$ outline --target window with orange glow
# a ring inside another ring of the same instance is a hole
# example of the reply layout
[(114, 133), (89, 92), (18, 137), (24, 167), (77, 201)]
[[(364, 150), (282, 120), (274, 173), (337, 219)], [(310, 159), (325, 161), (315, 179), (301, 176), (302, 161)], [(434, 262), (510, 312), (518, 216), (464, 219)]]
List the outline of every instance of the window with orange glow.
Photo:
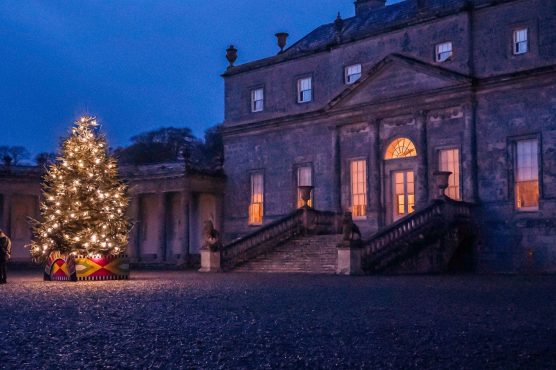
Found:
[(386, 152), (385, 159), (387, 160), (401, 158), (411, 157), (415, 157), (417, 154), (415, 146), (411, 140), (407, 138), (400, 138), (393, 141), (389, 146)]
[(366, 217), (367, 197), (367, 189), (366, 160), (354, 160), (350, 162), (351, 191), (352, 217)]
[(516, 161), (515, 186), (516, 208), (522, 210), (538, 210), (539, 206), (539, 184), (538, 147), (538, 140), (533, 139), (529, 140), (524, 140), (516, 142)]
[(262, 224), (263, 220), (264, 204), (264, 181), (263, 174), (259, 173), (251, 174), (251, 199), (249, 207), (249, 219), (248, 221), (250, 225), (258, 225)]
[(396, 172), (394, 175), (394, 182), (395, 203), (394, 207), (395, 215), (395, 220), (413, 212), (414, 212), (415, 200), (415, 194), (414, 171), (406, 171), (404, 172)]
[(461, 200), (460, 181), (460, 157), (458, 149), (448, 149), (444, 150), (441, 150), (439, 154), (439, 170), (452, 172), (449, 178), (448, 183), (448, 187), (446, 190), (446, 195), (451, 198), (455, 200)]

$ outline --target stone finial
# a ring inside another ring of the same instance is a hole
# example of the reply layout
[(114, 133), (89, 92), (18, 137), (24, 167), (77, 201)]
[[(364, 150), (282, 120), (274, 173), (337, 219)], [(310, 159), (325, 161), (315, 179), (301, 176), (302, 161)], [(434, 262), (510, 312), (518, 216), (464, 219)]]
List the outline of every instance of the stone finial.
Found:
[(228, 69), (233, 67), (235, 62), (237, 59), (238, 53), (237, 55), (238, 50), (236, 49), (234, 45), (230, 45), (226, 50), (226, 57), (229, 63)]
[(344, 25), (344, 22), (341, 16), (340, 12), (338, 12), (337, 17), (334, 22), (335, 36), (336, 43), (340, 44), (339, 43), (341, 42), (341, 38)]
[(287, 39), (289, 35), (288, 33), (284, 32), (278, 32), (280, 33), (276, 33), (275, 35), (277, 39), (277, 43), (280, 49), (279, 55), (280, 54), (284, 52), (284, 49), (287, 43)]

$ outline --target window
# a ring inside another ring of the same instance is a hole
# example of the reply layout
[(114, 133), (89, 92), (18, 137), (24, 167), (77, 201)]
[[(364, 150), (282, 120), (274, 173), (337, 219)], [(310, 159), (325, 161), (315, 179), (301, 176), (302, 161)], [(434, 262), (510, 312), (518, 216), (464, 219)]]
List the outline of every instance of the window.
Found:
[(538, 139), (525, 140), (517, 141), (516, 145), (515, 182), (515, 196), (516, 208), (522, 210), (538, 210), (539, 204), (539, 184), (538, 147)]
[(348, 84), (352, 84), (359, 80), (361, 76), (361, 64), (355, 64), (357, 65), (352, 65), (345, 68), (345, 83)]
[(513, 36), (513, 44), (514, 42), (513, 51), (514, 55), (524, 54), (528, 52), (528, 31), (527, 27), (522, 29), (518, 29), (514, 31)]
[(394, 181), (395, 179), (394, 188), (395, 197), (394, 212), (394, 219), (396, 220), (409, 214), (414, 212), (415, 202), (415, 192), (414, 171), (402, 171), (394, 173)]
[(411, 140), (407, 138), (400, 138), (393, 141), (389, 146), (386, 152), (385, 159), (387, 160), (401, 158), (410, 157), (414, 157), (417, 155), (415, 146)]
[[(298, 167), (297, 174), (297, 186), (298, 184), (297, 193), (297, 207), (300, 208), (304, 205), (304, 201), (301, 198), (301, 191), (299, 190), (299, 186), (313, 186), (312, 179), (312, 168), (309, 166)], [(311, 192), (311, 197), (308, 202), (308, 206), (313, 207), (313, 192)]]
[(357, 217), (361, 218), (366, 216), (367, 198), (367, 185), (366, 181), (367, 177), (366, 172), (366, 160), (355, 160), (350, 162), (351, 188), (351, 195), (352, 213), (353, 217)]
[(264, 187), (264, 179), (262, 173), (255, 173), (251, 175), (251, 198), (249, 208), (249, 219), (248, 221), (250, 225), (258, 225), (262, 224), (263, 218)]
[(452, 42), (447, 42), (436, 45), (436, 61), (439, 62), (443, 62), (447, 61), (451, 58), (453, 54), (452, 47)]
[(260, 88), (251, 91), (251, 111), (254, 112), (259, 112), (263, 111), (264, 107), (264, 89)]
[(308, 77), (309, 78), (303, 78), (298, 80), (297, 86), (298, 92), (298, 103), (304, 103), (312, 101), (312, 78)]
[(452, 175), (450, 175), (448, 183), (448, 187), (446, 191), (447, 196), (453, 199), (457, 200), (461, 200), (460, 181), (460, 168), (459, 149), (448, 149), (446, 150), (441, 150), (439, 154), (439, 170), (452, 172)]

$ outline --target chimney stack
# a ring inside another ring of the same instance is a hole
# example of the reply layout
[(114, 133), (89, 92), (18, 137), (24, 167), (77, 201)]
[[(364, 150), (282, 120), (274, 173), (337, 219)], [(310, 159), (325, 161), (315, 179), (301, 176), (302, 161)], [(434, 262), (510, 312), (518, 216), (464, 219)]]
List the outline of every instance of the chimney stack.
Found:
[(289, 35), (288, 33), (282, 32), (278, 32), (280, 33), (276, 33), (275, 35), (277, 39), (278, 46), (280, 47), (280, 51), (279, 54), (283, 53), (284, 51), (284, 49), (287, 43), (287, 39)]
[(367, 15), (373, 10), (384, 7), (386, 2), (386, 0), (356, 0), (355, 3), (355, 8), (356, 16), (363, 16)]

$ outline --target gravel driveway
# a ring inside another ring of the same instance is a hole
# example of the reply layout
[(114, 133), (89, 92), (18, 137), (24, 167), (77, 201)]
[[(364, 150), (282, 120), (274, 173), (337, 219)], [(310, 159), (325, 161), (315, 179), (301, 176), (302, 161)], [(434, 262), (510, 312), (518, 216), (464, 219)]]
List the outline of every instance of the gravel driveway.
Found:
[(258, 274), (207, 274), (177, 272), (136, 272), (131, 281), (93, 282), (42, 282), (41, 272), (16, 272), (9, 275), (9, 284), (0, 286), (0, 368), (203, 368), (367, 368), (526, 369), (556, 368), (556, 276), (444, 276), (352, 277)]

